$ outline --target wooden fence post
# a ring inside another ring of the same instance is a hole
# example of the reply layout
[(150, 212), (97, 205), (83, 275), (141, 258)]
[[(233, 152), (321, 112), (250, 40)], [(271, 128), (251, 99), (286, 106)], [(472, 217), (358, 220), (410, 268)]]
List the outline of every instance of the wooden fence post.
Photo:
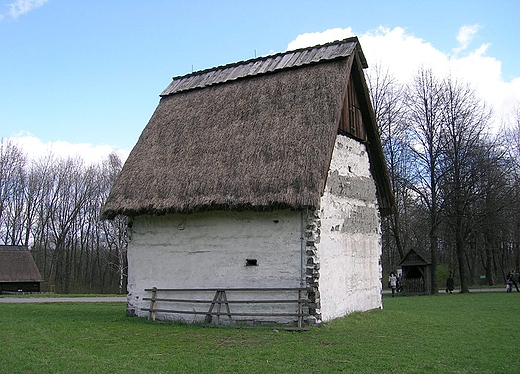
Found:
[(303, 302), (302, 291), (300, 288), (298, 291), (298, 328), (302, 328), (303, 322)]
[(152, 292), (151, 304), (150, 309), (150, 316), (153, 322), (156, 318), (155, 306), (156, 308), (156, 300), (157, 288), (155, 287), (153, 287)]

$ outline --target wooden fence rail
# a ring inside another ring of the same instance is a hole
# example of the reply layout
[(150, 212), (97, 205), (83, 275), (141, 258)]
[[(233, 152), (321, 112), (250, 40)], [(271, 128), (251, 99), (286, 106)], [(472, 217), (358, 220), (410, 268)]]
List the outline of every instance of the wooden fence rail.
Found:
[[(216, 316), (215, 324), (219, 326), (221, 322), (221, 317), (227, 318), (230, 323), (234, 322), (233, 317), (272, 317), (276, 318), (289, 317), (293, 317), (297, 319), (297, 329), (304, 330), (304, 318), (310, 315), (305, 311), (307, 304), (305, 293), (308, 289), (299, 287), (287, 288), (198, 288), (194, 289), (172, 288), (160, 288), (153, 287), (144, 290), (151, 293), (151, 297), (146, 297), (142, 299), (150, 302), (150, 307), (140, 309), (149, 312), (149, 316), (154, 322), (156, 319), (156, 313), (165, 313), (193, 315), (205, 315), (204, 323), (211, 323)], [(231, 306), (240, 304), (260, 305), (295, 304), (296, 308), (294, 312), (287, 311), (283, 312), (265, 312), (232, 310)], [(248, 293), (257, 295), (261, 294), (278, 293), (294, 293), (298, 298), (276, 298), (238, 299), (228, 300), (227, 293)], [(183, 309), (181, 308), (172, 309), (165, 307), (157, 307), (158, 302), (164, 303), (187, 304), (205, 304), (210, 307), (206, 310)], [(181, 294), (187, 292), (194, 293), (198, 293), (199, 298), (193, 299), (180, 297), (158, 297), (158, 293)], [(200, 297), (204, 293), (215, 293), (212, 299), (204, 299)]]

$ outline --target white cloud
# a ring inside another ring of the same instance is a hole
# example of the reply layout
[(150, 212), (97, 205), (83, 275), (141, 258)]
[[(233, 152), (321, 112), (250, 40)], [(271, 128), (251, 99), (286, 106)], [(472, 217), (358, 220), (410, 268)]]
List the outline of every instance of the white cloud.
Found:
[[(392, 29), (381, 27), (363, 34), (358, 34), (363, 51), (367, 59), (369, 66), (379, 65), (390, 72), (402, 83), (407, 83), (421, 67), (430, 68), (440, 77), (449, 75), (471, 84), (482, 99), (493, 107), (497, 118), (494, 127), (498, 128), (502, 120), (501, 115), (509, 115), (514, 107), (520, 103), (520, 76), (506, 82), (502, 76), (502, 66), (500, 61), (494, 57), (486, 55), (490, 44), (483, 44), (473, 49), (469, 48), (470, 43), (480, 27), (474, 26), (462, 26), (456, 38), (458, 46), (452, 50), (458, 50), (452, 55), (442, 52), (430, 43), (422, 39), (409, 34), (402, 27), (396, 27)], [(331, 29), (320, 33), (302, 34), (288, 44), (288, 49), (300, 48), (346, 38), (355, 35), (350, 27), (345, 29)], [(458, 54), (464, 50), (464, 54)]]
[(471, 42), (476, 33), (479, 31), (480, 27), (479, 25), (463, 25), (459, 30), (459, 32), (456, 38), (459, 44), (459, 46), (455, 48), (454, 47), (454, 52), (457, 53), (461, 51), (466, 50)]
[(9, 138), (10, 141), (23, 149), (30, 159), (35, 160), (52, 154), (55, 157), (64, 159), (69, 157), (73, 158), (77, 157), (83, 160), (88, 164), (98, 163), (107, 158), (109, 154), (115, 152), (121, 159), (124, 162), (128, 156), (128, 152), (108, 145), (93, 145), (89, 143), (84, 143), (74, 144), (63, 141), (59, 141), (44, 143), (38, 138), (29, 133), (20, 133), (15, 136)]
[(333, 41), (337, 40), (341, 40), (350, 37), (355, 36), (351, 28), (349, 27), (345, 29), (337, 28), (329, 29), (322, 32), (306, 33), (297, 36), (296, 39), (290, 42), (286, 50), (293, 50), (310, 46), (315, 45), (324, 44)]
[(39, 7), (45, 4), (49, 0), (17, 0), (13, 2), (6, 5), (9, 9), (7, 12), (0, 14), (0, 20), (7, 17), (14, 19), (18, 18), (18, 17), (27, 13), (34, 9)]

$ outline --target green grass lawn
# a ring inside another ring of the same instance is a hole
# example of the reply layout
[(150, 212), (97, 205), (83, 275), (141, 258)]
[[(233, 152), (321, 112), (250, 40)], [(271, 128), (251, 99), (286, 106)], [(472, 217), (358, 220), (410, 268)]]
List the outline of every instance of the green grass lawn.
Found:
[(0, 304), (0, 372), (5, 373), (514, 373), (520, 368), (520, 355), (518, 343), (520, 336), (520, 293), (493, 292), (492, 293), (458, 294), (432, 296), (383, 298), (384, 309), (365, 313), (358, 313), (300, 332), (266, 329), (207, 328), (196, 326), (151, 322), (145, 319), (125, 317), (125, 303), (94, 303)]

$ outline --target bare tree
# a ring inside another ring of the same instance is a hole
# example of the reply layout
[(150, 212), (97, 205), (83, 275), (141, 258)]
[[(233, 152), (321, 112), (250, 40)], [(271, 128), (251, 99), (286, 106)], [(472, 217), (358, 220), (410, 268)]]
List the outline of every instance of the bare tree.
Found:
[(100, 210), (117, 175), (122, 167), (122, 163), (118, 156), (113, 153), (104, 163), (87, 165), (80, 159), (58, 159), (51, 152), (40, 159), (29, 160), (21, 149), (8, 140), (1, 140), (0, 145), (0, 244), (25, 245), (30, 247), (41, 273), (48, 284), (56, 284), (58, 291), (63, 292), (88, 290), (103, 291), (107, 289), (123, 292), (126, 284), (126, 218), (120, 217), (113, 221), (100, 222)]
[(55, 176), (47, 209), (50, 213), (49, 223), (53, 247), (52, 275), (57, 281), (62, 292), (68, 293), (74, 276), (73, 269), (73, 264), (76, 259), (78, 247), (78, 237), (81, 233), (82, 227), (81, 215), (92, 196), (92, 190), (96, 187), (90, 169), (85, 170), (83, 160), (68, 158), (57, 163), (54, 170)]
[(411, 141), (410, 146), (414, 157), (413, 174), (409, 185), (419, 197), (429, 215), (428, 235), (429, 241), (429, 249), (432, 265), (431, 293), (435, 295), (438, 291), (437, 280), (437, 257), (439, 238), (440, 213), (442, 204), (440, 192), (440, 183), (443, 173), (441, 168), (443, 152), (442, 135), (443, 128), (442, 115), (443, 102), (442, 83), (436, 78), (431, 70), (422, 68), (415, 76), (413, 81), (407, 89), (407, 118), (410, 124)]
[(53, 258), (54, 250), (51, 229), (51, 221), (52, 211), (51, 209), (56, 176), (55, 167), (58, 161), (51, 153), (41, 158), (33, 161), (30, 171), (30, 186), (32, 200), (33, 201), (29, 204), (33, 206), (34, 213), (34, 217), (31, 221), (30, 233), (33, 242), (32, 251), (41, 273), (46, 282), (51, 282), (51, 277), (52, 269), (54, 269)]
[(23, 218), (22, 215), (24, 203), (24, 197), (23, 193), (25, 180), (25, 174), (26, 156), (20, 148), (7, 139), (0, 142), (0, 232), (2, 244), (17, 245), (22, 244), (22, 222)]
[[(468, 272), (467, 277), (470, 283), (474, 284), (479, 270), (483, 268), (488, 285), (493, 285), (497, 275), (497, 250), (501, 245), (502, 241), (509, 236), (509, 226), (507, 212), (511, 200), (512, 184), (510, 183), (511, 163), (507, 154), (499, 141), (487, 136), (479, 140), (466, 158), (467, 165), (463, 174), (464, 184), (461, 189), (464, 205), (463, 217), (461, 218), (465, 251), (466, 265)], [(453, 238), (456, 248), (456, 231), (455, 202), (453, 198), (453, 184), (449, 178), (444, 186), (446, 193), (446, 230)], [(453, 178), (449, 171), (447, 177)]]
[(516, 191), (514, 207), (515, 211), (513, 215), (514, 219), (513, 225), (514, 229), (513, 239), (514, 241), (514, 246), (516, 254), (515, 265), (516, 270), (520, 272), (520, 198), (518, 194), (520, 190), (520, 104), (517, 104), (514, 116), (514, 124), (512, 128), (512, 134), (514, 151), (513, 156), (516, 165), (515, 184), (515, 191)]
[(510, 140), (509, 144), (511, 145), (511, 153), (512, 159), (516, 163), (517, 167), (517, 174), (520, 174), (520, 102), (513, 111), (511, 125), (509, 131), (507, 132), (507, 136)]
[[(123, 293), (126, 282), (127, 275), (126, 271), (127, 267), (126, 254), (128, 243), (127, 229), (128, 223), (126, 217), (119, 216), (111, 221), (104, 221), (100, 222), (100, 231), (103, 235), (104, 240), (111, 255), (111, 260), (109, 264), (116, 272), (118, 276), (118, 294)], [(104, 177), (102, 187), (100, 206), (102, 206), (108, 197), (110, 190), (122, 167), (122, 161), (116, 154), (112, 153), (102, 165), (103, 173)]]
[(478, 165), (478, 151), (481, 147), (485, 135), (484, 131), (488, 128), (491, 112), (487, 107), (477, 96), (475, 92), (468, 84), (459, 82), (449, 77), (442, 83), (443, 101), (442, 120), (444, 129), (443, 136), (444, 155), (443, 164), (445, 169), (443, 186), (449, 210), (445, 213), (454, 235), (461, 287), (461, 292), (469, 292), (468, 281), (466, 270), (466, 251), (467, 237), (471, 231), (470, 225), (472, 221), (469, 210), (470, 205), (475, 196), (475, 186), (477, 182), (475, 166)]
[(511, 198), (511, 202), (508, 206), (510, 212), (509, 216), (511, 217), (511, 244), (514, 260), (515, 270), (520, 271), (520, 103), (518, 103), (513, 111), (511, 115), (510, 127), (506, 130), (503, 143), (507, 145), (512, 166), (512, 176), (513, 192)]
[[(389, 171), (392, 186), (397, 205), (397, 212), (383, 220), (383, 233), (388, 232), (393, 239), (398, 256), (397, 261), (392, 253), (387, 253), (392, 269), (395, 263), (403, 258), (406, 252), (402, 238), (402, 231), (400, 225), (400, 215), (404, 208), (407, 195), (406, 184), (402, 182), (406, 179), (406, 174), (409, 169), (407, 164), (410, 159), (407, 145), (404, 97), (403, 87), (397, 81), (387, 70), (383, 70), (379, 64), (369, 70), (368, 81), (372, 102)], [(393, 246), (389, 243), (383, 247), (389, 252)]]

